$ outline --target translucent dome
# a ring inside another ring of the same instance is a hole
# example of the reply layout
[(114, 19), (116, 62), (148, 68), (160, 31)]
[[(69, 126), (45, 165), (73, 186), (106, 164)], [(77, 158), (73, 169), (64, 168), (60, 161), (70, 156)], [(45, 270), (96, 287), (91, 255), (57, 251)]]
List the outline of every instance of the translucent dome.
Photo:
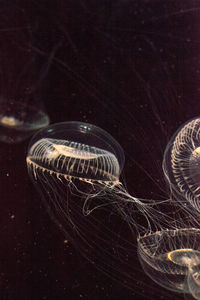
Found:
[(97, 181), (111, 183), (115, 184), (119, 182), (119, 177), (124, 164), (124, 155), (123, 150), (116, 140), (112, 136), (102, 129), (90, 124), (78, 122), (66, 122), (55, 124), (38, 132), (32, 139), (30, 143), (27, 158), (27, 162), (32, 165), (35, 175), (37, 170), (39, 169), (43, 172), (55, 173), (57, 177), (63, 176), (67, 178), (77, 178), (86, 181)]
[(163, 170), (168, 181), (172, 191), (178, 199), (178, 200), (183, 199), (187, 200), (196, 210), (200, 211), (200, 202), (199, 204), (200, 196), (200, 118), (195, 119), (191, 120), (179, 128), (172, 138), (168, 144), (164, 155), (163, 166)]
[(183, 293), (190, 293), (196, 299), (200, 299), (200, 230), (195, 228), (181, 228), (183, 229), (169, 230), (163, 230), (138, 237), (138, 256), (145, 272), (154, 281), (167, 289)]
[(0, 104), (0, 141), (11, 144), (15, 144), (24, 140), (31, 135), (37, 130), (41, 129), (49, 124), (49, 118), (47, 114), (36, 106), (32, 106), (28, 104), (19, 102), (9, 102), (9, 103), (1, 101)]

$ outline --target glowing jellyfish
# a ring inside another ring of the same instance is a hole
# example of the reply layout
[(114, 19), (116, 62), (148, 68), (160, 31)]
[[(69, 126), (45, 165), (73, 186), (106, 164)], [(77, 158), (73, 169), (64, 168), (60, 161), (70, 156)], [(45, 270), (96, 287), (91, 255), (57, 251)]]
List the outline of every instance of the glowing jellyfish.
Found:
[[(79, 122), (67, 122), (65, 123), (60, 123), (50, 126), (39, 132), (34, 136), (30, 143), (27, 158), (27, 162), (29, 173), (36, 183), (39, 183), (42, 178), (46, 176), (51, 180), (58, 183), (63, 182), (70, 190), (78, 195), (85, 196), (85, 203), (82, 212), (86, 215), (90, 213), (92, 209), (89, 208), (89, 199), (99, 196), (100, 198), (104, 195), (105, 189), (112, 190), (116, 187), (120, 186), (119, 177), (124, 164), (124, 154), (120, 145), (105, 131), (93, 125)], [(87, 195), (87, 186), (90, 191)], [(57, 192), (55, 188), (55, 193)]]
[(30, 175), (35, 183), (46, 183), (49, 188), (53, 187), (53, 193), (59, 197), (60, 190), (56, 186), (61, 183), (69, 189), (71, 193), (84, 197), (83, 214), (88, 215), (95, 209), (99, 207), (109, 205), (115, 203), (116, 206), (132, 204), (136, 205), (138, 209), (147, 212), (154, 203), (149, 201), (149, 203), (142, 202), (128, 193), (120, 181), (119, 177), (124, 165), (124, 154), (123, 150), (117, 141), (109, 134), (100, 128), (90, 124), (77, 122), (67, 122), (56, 124), (44, 129), (35, 135), (31, 141), (28, 152), (27, 159), (28, 170)]
[[(144, 228), (142, 223), (141, 227), (136, 220), (136, 216), (144, 219), (149, 226), (149, 218), (157, 216), (154, 221), (158, 223), (163, 213), (157, 211), (154, 207), (155, 203), (147, 200), (141, 200), (129, 195), (119, 178), (124, 165), (124, 154), (123, 150), (117, 141), (109, 134), (100, 128), (90, 124), (78, 122), (66, 122), (52, 125), (38, 132), (32, 139), (29, 146), (27, 157), (27, 162), (28, 172), (33, 182), (40, 193), (49, 213), (52, 218), (64, 232), (66, 236), (78, 249), (84, 256), (94, 263), (96, 267), (111, 275), (122, 282), (126, 279), (126, 275), (122, 281), (121, 275), (123, 271), (124, 275), (128, 267), (126, 260), (128, 249), (132, 248), (132, 244), (126, 238), (130, 231), (130, 238), (133, 239), (132, 230)], [(118, 233), (123, 229), (123, 234)]]
[[(200, 143), (200, 118), (195, 119), (191, 120), (182, 126), (178, 130), (171, 139), (166, 149), (164, 157), (163, 166), (163, 170), (168, 181), (173, 194), (176, 196), (177, 200), (183, 204), (185, 200), (195, 208), (199, 213), (200, 209)], [(185, 207), (187, 210), (187, 203)]]
[(138, 237), (138, 256), (145, 272), (150, 278), (160, 285), (172, 291), (184, 293), (190, 293), (196, 299), (200, 299), (200, 230), (195, 228), (181, 228), (183, 229), (169, 230), (164, 230)]

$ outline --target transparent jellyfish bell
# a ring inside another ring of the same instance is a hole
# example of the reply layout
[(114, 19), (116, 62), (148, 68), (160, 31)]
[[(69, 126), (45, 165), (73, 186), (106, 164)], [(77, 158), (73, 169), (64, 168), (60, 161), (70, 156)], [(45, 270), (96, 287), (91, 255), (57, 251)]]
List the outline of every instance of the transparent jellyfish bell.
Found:
[[(45, 175), (51, 182), (53, 177), (59, 185), (61, 180), (66, 186), (70, 187), (70, 192), (85, 198), (83, 209), (84, 214), (88, 214), (94, 209), (102, 205), (107, 205), (103, 196), (106, 188), (109, 192), (114, 186), (119, 184), (119, 177), (124, 165), (124, 154), (123, 150), (119, 144), (109, 133), (98, 127), (90, 124), (79, 122), (63, 122), (45, 128), (34, 135), (30, 142), (27, 157), (27, 162), (29, 173), (37, 184)], [(90, 203), (89, 200), (94, 198), (99, 195), (102, 203), (95, 206), (95, 200), (92, 201), (93, 208), (89, 207)], [(57, 192), (55, 187), (54, 192)]]
[[(45, 169), (45, 167), (49, 168), (51, 167), (57, 174), (57, 176), (61, 175), (75, 177), (81, 180), (90, 181), (100, 181), (105, 182), (109, 181), (112, 183), (119, 181), (119, 177), (124, 165), (124, 154), (123, 150), (117, 141), (107, 132), (97, 126), (86, 123), (73, 121), (71, 122), (66, 122), (55, 124), (44, 129), (35, 134), (29, 145), (29, 157), (34, 160), (35, 159), (39, 165)], [(34, 158), (31, 156), (37, 152), (37, 148), (42, 146), (40, 145), (43, 144), (41, 152)], [(49, 167), (47, 165), (51, 157), (51, 166)], [(59, 162), (56, 166), (57, 160), (57, 154), (59, 157)], [(48, 160), (45, 160), (45, 156), (49, 156)]]
[[(164, 154), (163, 165), (163, 171), (171, 189), (172, 193), (176, 198), (179, 202), (183, 204), (183, 201), (187, 201), (196, 211), (200, 211), (200, 206), (199, 202), (200, 198), (200, 118), (196, 118), (187, 122), (178, 129), (169, 142), (166, 149)], [(187, 205), (185, 206), (187, 210), (187, 206)]]
[(37, 33), (37, 27), (31, 11), (27, 6), (16, 6), (8, 2), (6, 6), (2, 8), (0, 24), (1, 53), (0, 60), (0, 141), (5, 143), (12, 144), (18, 143), (24, 140), (33, 134), (37, 130), (49, 124), (49, 118), (45, 110), (44, 99), (44, 85), (43, 81), (48, 72), (51, 61), (47, 65), (46, 60), (41, 60), (34, 49)]
[(185, 293), (189, 293), (196, 299), (200, 299), (200, 230), (196, 228), (182, 228), (174, 230), (163, 230), (138, 237), (138, 256), (145, 272), (149, 277), (157, 283), (165, 288), (176, 292)]

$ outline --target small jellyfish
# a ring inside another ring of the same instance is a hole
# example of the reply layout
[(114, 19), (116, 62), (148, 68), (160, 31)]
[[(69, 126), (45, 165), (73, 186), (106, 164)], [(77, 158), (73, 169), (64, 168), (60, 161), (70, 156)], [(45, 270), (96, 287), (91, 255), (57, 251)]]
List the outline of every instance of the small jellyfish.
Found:
[(191, 120), (179, 128), (172, 138), (168, 144), (164, 155), (163, 166), (163, 170), (171, 189), (173, 195), (174, 195), (184, 208), (190, 210), (191, 208), (188, 204), (192, 205), (196, 212), (200, 212), (200, 118), (195, 119)]
[(200, 230), (196, 228), (181, 228), (174, 230), (163, 230), (148, 234), (143, 236), (139, 236), (138, 241), (138, 253), (139, 259), (146, 274), (157, 283), (165, 288), (173, 291), (187, 294), (188, 293), (192, 295), (196, 299), (200, 299)]
[(0, 141), (10, 144), (14, 144), (22, 141), (31, 135), (36, 131), (48, 125), (49, 123), (49, 119), (48, 115), (44, 111), (44, 110), (39, 108), (38, 105), (31, 105), (25, 102), (13, 101), (0, 101)]
[(33, 38), (35, 30), (35, 24), (28, 8), (24, 7), (18, 7), (8, 3), (1, 15), (0, 26), (1, 51), (0, 62), (1, 69), (0, 74), (0, 141), (5, 143), (14, 144), (24, 140), (38, 130), (49, 124), (49, 118), (44, 108), (44, 101), (40, 99), (44, 97), (44, 90), (41, 91), (41, 84), (48, 73), (55, 51), (53, 49), (48, 58), (41, 61), (34, 48), (35, 39)]

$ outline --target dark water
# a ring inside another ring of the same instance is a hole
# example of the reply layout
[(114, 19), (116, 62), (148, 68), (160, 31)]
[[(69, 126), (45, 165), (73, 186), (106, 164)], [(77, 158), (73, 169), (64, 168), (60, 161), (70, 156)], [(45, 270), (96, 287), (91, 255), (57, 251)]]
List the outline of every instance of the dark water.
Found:
[[(123, 174), (124, 180), (130, 193), (143, 198), (166, 199), (168, 191), (161, 168), (163, 153), (170, 137), (180, 125), (189, 119), (198, 116), (200, 107), (199, 101), (200, 49), (199, 41), (200, 25), (200, 1), (121, 0), (117, 1), (32, 1), (2, 1), (2, 21), (0, 31), (2, 42), (4, 37), (3, 32), (7, 29), (31, 24), (31, 33), (25, 34), (19, 39), (16, 31), (16, 47), (29, 48), (37, 61), (35, 69), (28, 68), (20, 86), (33, 83), (33, 104), (42, 101), (50, 117), (51, 123), (75, 120), (94, 124), (108, 131), (121, 145), (125, 151), (126, 161)], [(1, 207), (0, 212), (0, 299), (116, 299), (182, 299), (183, 296), (166, 290), (160, 287), (145, 275), (137, 259), (136, 238), (129, 233), (120, 219), (114, 220), (116, 228), (124, 240), (128, 240), (127, 253), (123, 252), (127, 262), (127, 269), (120, 262), (116, 277), (111, 271), (110, 276), (106, 276), (80, 255), (71, 242), (63, 234), (50, 218), (37, 192), (28, 177), (25, 160), (27, 151), (28, 139), (18, 144), (12, 145), (1, 143), (0, 172)], [(6, 87), (8, 81), (4, 79), (17, 77), (17, 67), (14, 71), (9, 65), (1, 71), (1, 88), (8, 97), (12, 84)], [(102, 265), (109, 265), (109, 258), (102, 252)], [(23, 88), (11, 97), (23, 97)], [(27, 17), (26, 22), (20, 19), (21, 12)], [(17, 56), (13, 63), (19, 64)], [(7, 61), (12, 54), (8, 52)]]

